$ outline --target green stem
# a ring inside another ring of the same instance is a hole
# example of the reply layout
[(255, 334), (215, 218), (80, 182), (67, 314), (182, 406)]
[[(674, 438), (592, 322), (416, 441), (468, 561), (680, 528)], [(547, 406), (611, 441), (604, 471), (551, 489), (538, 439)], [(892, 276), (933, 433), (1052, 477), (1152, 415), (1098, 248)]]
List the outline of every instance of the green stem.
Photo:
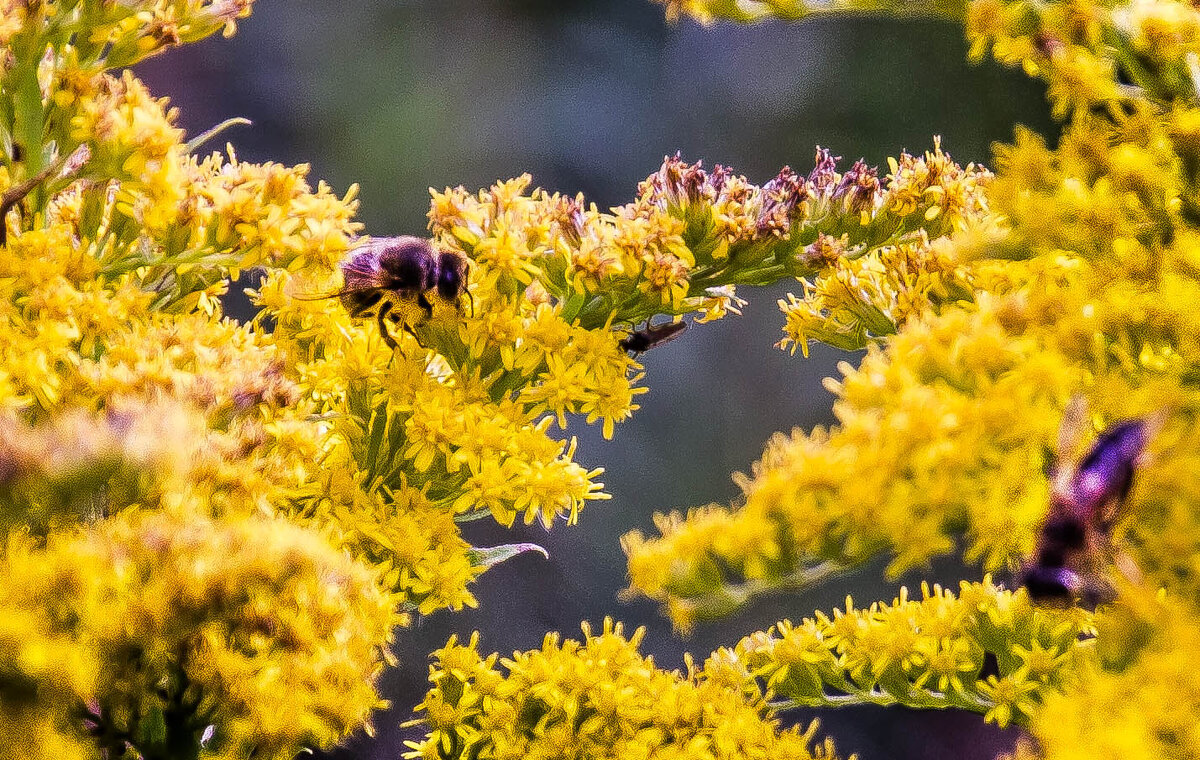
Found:
[(53, 163), (43, 168), (36, 174), (22, 182), (11, 187), (0, 196), (0, 245), (7, 244), (7, 225), (4, 221), (9, 211), (49, 177), (54, 174), (63, 172), (65, 168), (68, 177), (83, 168), (81, 163), (69, 169), (68, 165), (82, 149), (74, 153), (61, 157)]
[(843, 707), (865, 705), (890, 706), (899, 705), (916, 709), (933, 709), (960, 708), (985, 713), (995, 707), (995, 703), (978, 695), (964, 692), (949, 694), (941, 692), (914, 689), (914, 699), (906, 699), (884, 692), (875, 690), (857, 691), (845, 694), (831, 695), (827, 694), (799, 699), (791, 698), (769, 702), (771, 709), (778, 711), (800, 708), (823, 707)]
[(13, 53), (16, 63), (8, 78), (11, 83), (14, 113), (14, 141), (20, 148), (27, 176), (33, 176), (42, 171), (44, 158), (42, 141), (45, 119), (40, 86), (38, 79), (38, 67), (42, 53), (37, 48), (40, 37), (36, 36), (18, 49), (14, 44)]
[(1104, 42), (1109, 45), (1113, 53), (1114, 58), (1127, 74), (1131, 82), (1146, 94), (1160, 100), (1169, 100), (1172, 94), (1168, 91), (1164, 92), (1165, 88), (1159, 78), (1144, 65), (1130, 46), (1127, 39), (1118, 32), (1110, 28), (1105, 31)]
[(793, 573), (771, 580), (752, 579), (738, 584), (725, 584), (709, 593), (685, 599), (696, 612), (699, 619), (707, 619), (726, 614), (734, 609), (742, 607), (754, 599), (765, 595), (782, 591), (800, 591), (811, 587), (829, 578), (847, 571), (849, 567), (831, 562), (824, 562), (810, 567), (803, 567)]

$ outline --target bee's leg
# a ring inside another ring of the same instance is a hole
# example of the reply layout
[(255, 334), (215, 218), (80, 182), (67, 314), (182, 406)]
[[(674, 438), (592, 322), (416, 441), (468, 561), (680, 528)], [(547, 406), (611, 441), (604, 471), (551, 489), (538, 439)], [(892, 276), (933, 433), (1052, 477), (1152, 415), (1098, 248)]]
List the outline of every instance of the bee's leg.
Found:
[(468, 289), (466, 292), (470, 305), (470, 315), (473, 319), (475, 315), (475, 303), (473, 295)]
[(417, 303), (424, 313), (426, 318), (428, 319), (432, 317), (433, 309), (432, 305), (423, 292), (417, 295)]
[(391, 302), (385, 302), (381, 305), (377, 315), (377, 321), (381, 336), (385, 343), (394, 351), (399, 350), (399, 346), (391, 334), (387, 322), (387, 317), (392, 307)]
[(427, 348), (420, 338), (418, 334), (414, 330), (412, 326), (405, 322), (403, 325), (404, 330), (410, 334), (414, 338), (418, 345), (423, 349)]
[(354, 292), (343, 296), (342, 299), (346, 307), (349, 314), (352, 318), (358, 318), (366, 315), (374, 306), (380, 302), (383, 293), (377, 289), (369, 292)]

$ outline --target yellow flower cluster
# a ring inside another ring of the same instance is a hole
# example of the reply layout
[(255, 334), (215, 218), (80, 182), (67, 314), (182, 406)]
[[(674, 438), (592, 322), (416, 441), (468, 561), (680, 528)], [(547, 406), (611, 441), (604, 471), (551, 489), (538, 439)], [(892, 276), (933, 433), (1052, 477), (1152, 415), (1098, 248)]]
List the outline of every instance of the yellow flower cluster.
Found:
[(984, 713), (986, 719), (1004, 726), (1012, 722), (1027, 723), (1044, 699), (1059, 692), (1090, 646), (1079, 638), (1091, 631), (1090, 616), (1079, 609), (1043, 610), (1032, 605), (1024, 592), (1007, 592), (986, 580), (982, 583), (962, 583), (957, 597), (948, 590), (923, 584), (921, 600), (910, 599), (905, 587), (891, 604), (873, 603), (868, 609), (855, 609), (849, 597), (845, 609), (804, 619), (799, 625), (784, 620), (771, 629), (745, 637), (734, 650), (774, 695), (796, 706), (835, 706), (851, 704), (902, 704), (912, 707), (965, 709)]
[(1178, 96), (1196, 98), (1195, 56), (1200, 50), (1200, 12), (1190, 4), (1173, 0), (1137, 0), (1115, 3), (1089, 1), (1040, 3), (1023, 0), (974, 0), (968, 4), (965, 19), (972, 58), (979, 59), (989, 52), (1001, 63), (1022, 67), (1027, 73), (1045, 78), (1056, 116), (1078, 116), (1093, 109), (1115, 114), (1127, 104), (1148, 100), (1169, 104)]
[(0, 13), (5, 21), (0, 26), (0, 45), (18, 47), (26, 40), (45, 37), (59, 43), (81, 34), (73, 46), (72, 57), (87, 66), (102, 62), (109, 68), (125, 67), (170, 47), (198, 40), (222, 30), (229, 37), (236, 29), (236, 21), (250, 15), (252, 0), (140, 0), (133, 2), (112, 3), (101, 0), (43, 0), (39, 2), (20, 0), (3, 0), (0, 4)]
[[(321, 536), (274, 517), (211, 521), (191, 511), (167, 510), (148, 514), (123, 513), (78, 533), (52, 533), (43, 547), (15, 535), (6, 548), (2, 573), (6, 632), (22, 637), (21, 647), (5, 646), (2, 670), (15, 691), (5, 693), (4, 735), (17, 730), (21, 713), (33, 713), (36, 723), (19, 726), (23, 739), (3, 744), (7, 750), (45, 743), (44, 754), (86, 725), (101, 748), (116, 752), (130, 744), (146, 757), (191, 756), (205, 735), (213, 757), (290, 758), (307, 746), (326, 746), (362, 725), (379, 703), (372, 682), (385, 661), (381, 649), (395, 620), (393, 600), (378, 590), (374, 574), (328, 544)], [(35, 725), (58, 729), (63, 734), (30, 735)], [(64, 712), (76, 725), (73, 732), (62, 731)], [(58, 651), (63, 659), (51, 665), (46, 659)], [(92, 757), (88, 752), (58, 756)]]
[(813, 275), (844, 258), (857, 258), (868, 251), (925, 234), (934, 239), (985, 213), (981, 191), (990, 174), (972, 165), (962, 169), (938, 148), (921, 158), (905, 154), (891, 161), (891, 173), (881, 182), (877, 169), (859, 161), (842, 172), (829, 150), (817, 149), (814, 168), (805, 177), (786, 167), (774, 178), (759, 187), (719, 164), (710, 171), (668, 156), (660, 170), (640, 185), (637, 199), (606, 214), (583, 201), (535, 189), (526, 195), (530, 178), (519, 178), (473, 195), (461, 188), (435, 193), (430, 225), (438, 242), (461, 251), (488, 268), (477, 296), (488, 311), (522, 298), (536, 302), (548, 295), (565, 321), (590, 329), (605, 325), (636, 325), (658, 314), (699, 313), (702, 319), (719, 317), (737, 305), (732, 285), (770, 283), (782, 277)]
[[(1181, 663), (1195, 660), (1198, 644), (1188, 632), (1200, 617), (1200, 526), (1196, 519), (1197, 394), (1200, 224), (1196, 196), (1200, 181), (1200, 74), (1195, 55), (1195, 9), (1185, 3), (980, 2), (967, 7), (967, 30), (978, 48), (1046, 77), (1057, 114), (1071, 117), (1055, 147), (1021, 129), (1014, 145), (997, 147), (997, 177), (983, 189), (987, 211), (940, 240), (914, 243), (916, 258), (903, 247), (840, 263), (827, 275), (784, 305), (795, 334), (849, 348), (879, 334), (859, 368), (842, 365), (843, 380), (832, 382), (838, 426), (775, 438), (750, 477), (739, 480), (746, 496), (734, 509), (714, 506), (659, 518), (656, 539), (633, 533), (625, 538), (633, 589), (660, 601), (680, 628), (731, 610), (757, 593), (807, 585), (884, 552), (892, 574), (920, 566), (936, 555), (957, 552), (989, 569), (1012, 570), (1029, 560), (1050, 500), (1046, 476), (1059, 445), (1082, 450), (1088, 435), (1120, 419), (1154, 416), (1163, 420), (1136, 472), (1127, 505), (1117, 513), (1116, 544), (1080, 567), (1122, 590), (1120, 603), (1101, 617), (1097, 644), (1058, 664), (1065, 693), (1042, 706), (1021, 683), (983, 682), (995, 705), (1009, 705), (993, 719), (1028, 721), (1046, 757), (1192, 757), (1197, 751), (1195, 692)], [(1091, 411), (1083, 441), (1061, 441), (1056, 434), (1068, 397), (1086, 394)], [(1124, 627), (1113, 624), (1157, 588), (1171, 601)], [(814, 621), (804, 629), (807, 663), (827, 662), (813, 638), (823, 629)], [(909, 633), (888, 631), (874, 651), (903, 646)], [(901, 686), (896, 702), (918, 706), (925, 697)], [(947, 639), (954, 652), (970, 651), (970, 638)], [(1112, 726), (1101, 725), (1110, 704), (1120, 717)], [(906, 664), (919, 678), (922, 659)], [(1043, 640), (1036, 656), (1050, 662)], [(824, 250), (844, 243), (822, 240)]]
[(973, 300), (974, 277), (969, 268), (961, 266), (942, 243), (945, 234), (992, 222), (984, 192), (993, 175), (974, 163), (964, 168), (954, 164), (935, 138), (935, 148), (918, 158), (906, 153), (889, 161), (891, 170), (875, 202), (879, 208), (899, 217), (920, 213), (929, 224), (914, 233), (896, 235), (895, 241), (882, 246), (871, 239), (853, 246), (848, 234), (837, 238), (823, 233), (805, 249), (809, 260), (829, 262), (829, 268), (804, 285), (803, 297), (791, 295), (778, 303), (787, 318), (780, 347), (798, 348), (807, 356), (810, 339), (847, 350), (863, 348), (869, 340), (894, 334), (910, 316), (939, 311), (941, 305)]
[(72, 760), (90, 757), (78, 728), (79, 718), (73, 709), (94, 693), (98, 664), (70, 635), (55, 631), (40, 611), (16, 609), (5, 598), (5, 613), (0, 619), (0, 699), (5, 715), (0, 722), (0, 757), (4, 760)]
[(642, 759), (732, 760), (736, 758), (788, 758), (833, 760), (831, 743), (812, 743), (815, 724), (806, 731), (779, 728), (773, 712), (745, 663), (729, 651), (717, 652), (699, 668), (689, 658), (686, 673), (662, 670), (638, 651), (643, 629), (626, 638), (620, 625), (607, 620), (597, 634), (585, 622), (583, 641), (563, 640), (556, 634), (548, 634), (541, 649), (517, 654), (498, 663), (498, 654), (480, 655), (477, 633), (464, 645), (453, 639), (437, 653), (429, 674), (433, 688), (419, 707), (431, 732), (422, 742), (412, 743), (407, 757), (437, 759), (489, 757), (499, 760), (612, 757)]
[[(476, 604), (467, 586), (489, 563), (460, 536), (456, 521), (490, 515), (506, 526), (518, 516), (550, 526), (557, 516), (572, 522), (585, 501), (606, 497), (597, 478), (601, 469), (587, 470), (574, 461), (574, 442), (557, 440), (548, 432), (555, 419), (577, 411), (580, 398), (599, 404), (596, 394), (618, 392), (631, 362), (609, 334), (573, 328), (554, 318), (547, 307), (529, 317), (527, 341), (514, 348), (521, 355), (507, 370), (500, 356), (503, 332), (489, 346), (483, 333), (490, 326), (523, 331), (521, 321), (504, 326), (477, 306), (477, 318), (461, 317), (451, 304), (439, 304), (433, 319), (414, 326), (426, 345), (442, 347), (444, 354), (429, 352), (412, 333), (400, 335), (400, 349), (392, 352), (372, 322), (353, 319), (335, 299), (322, 298), (341, 287), (327, 263), (316, 262), (294, 269), (272, 268), (254, 295), (262, 309), (259, 319), (275, 322), (268, 339), (302, 390), (303, 407), (314, 411), (310, 420), (324, 435), (311, 479), (295, 494), (289, 513), (301, 520), (333, 525), (344, 544), (383, 571), (387, 585), (401, 593), (405, 605), (422, 613)], [(585, 363), (604, 366), (614, 388), (583, 388)], [(502, 350), (511, 357), (515, 350), (509, 342)]]

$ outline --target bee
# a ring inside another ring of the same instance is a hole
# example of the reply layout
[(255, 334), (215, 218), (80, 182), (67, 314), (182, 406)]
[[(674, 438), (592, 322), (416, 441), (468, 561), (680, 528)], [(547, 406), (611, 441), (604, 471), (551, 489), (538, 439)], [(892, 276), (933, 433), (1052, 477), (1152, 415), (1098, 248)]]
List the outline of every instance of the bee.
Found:
[[(1064, 606), (1080, 602), (1090, 607), (1114, 599), (1115, 593), (1108, 571), (1115, 563), (1127, 577), (1136, 579), (1138, 571), (1126, 554), (1119, 554), (1112, 540), (1113, 527), (1123, 515), (1135, 473), (1145, 462), (1147, 445), (1162, 423), (1164, 414), (1119, 421), (1101, 432), (1084, 457), (1072, 464), (1056, 462), (1051, 472), (1050, 509), (1040, 530), (1036, 550), (1021, 572), (1020, 581), (1035, 603)], [(1086, 414), (1085, 403), (1076, 399), (1067, 407), (1059, 437), (1059, 458), (1070, 447), (1076, 432), (1082, 428)]]
[(643, 329), (635, 331), (619, 342), (620, 348), (636, 356), (637, 355), (675, 339), (688, 327), (687, 322), (668, 322), (655, 326), (648, 323)]
[(425, 319), (432, 317), (433, 305), (429, 298), (432, 293), (457, 307), (461, 296), (466, 293), (469, 267), (467, 259), (457, 252), (436, 251), (427, 240), (410, 235), (386, 238), (373, 238), (352, 249), (340, 266), (344, 282), (342, 289), (331, 296), (339, 298), (352, 318), (375, 317), (385, 344), (394, 350), (399, 347), (388, 328), (388, 322), (400, 323), (415, 338), (411, 319), (401, 311), (404, 304), (415, 304)]

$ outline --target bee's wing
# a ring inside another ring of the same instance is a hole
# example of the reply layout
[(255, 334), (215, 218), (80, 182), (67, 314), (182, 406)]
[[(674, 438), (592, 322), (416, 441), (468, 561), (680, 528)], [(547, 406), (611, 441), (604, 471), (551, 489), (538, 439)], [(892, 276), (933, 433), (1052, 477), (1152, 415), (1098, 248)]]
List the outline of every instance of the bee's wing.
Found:
[(378, 284), (379, 273), (378, 254), (375, 249), (379, 247), (379, 240), (372, 240), (356, 247), (348, 257), (340, 263), (340, 268), (347, 286), (353, 286), (364, 283)]
[(1101, 525), (1112, 526), (1120, 516), (1127, 500), (1135, 472), (1146, 464), (1148, 444), (1165, 422), (1167, 412), (1161, 411), (1146, 417), (1129, 419), (1113, 424), (1099, 435), (1091, 449), (1079, 464), (1076, 476), (1076, 488), (1080, 499), (1098, 509)]
[(1125, 579), (1132, 584), (1137, 585), (1141, 583), (1143, 576), (1140, 569), (1131, 555), (1124, 551), (1120, 550), (1114, 550), (1113, 559), (1113, 564)]
[(1088, 401), (1083, 395), (1075, 395), (1069, 401), (1064, 409), (1053, 454), (1053, 460), (1050, 464), (1048, 473), (1053, 498), (1060, 503), (1070, 503), (1077, 465), (1081, 452), (1081, 443), (1088, 428)]
[(344, 289), (330, 293), (314, 294), (295, 294), (289, 293), (287, 297), (300, 301), (319, 301), (343, 297)]
[(1079, 446), (1088, 427), (1088, 401), (1084, 395), (1074, 395), (1064, 409), (1056, 444), (1056, 459), (1061, 463), (1074, 460), (1079, 455)]

